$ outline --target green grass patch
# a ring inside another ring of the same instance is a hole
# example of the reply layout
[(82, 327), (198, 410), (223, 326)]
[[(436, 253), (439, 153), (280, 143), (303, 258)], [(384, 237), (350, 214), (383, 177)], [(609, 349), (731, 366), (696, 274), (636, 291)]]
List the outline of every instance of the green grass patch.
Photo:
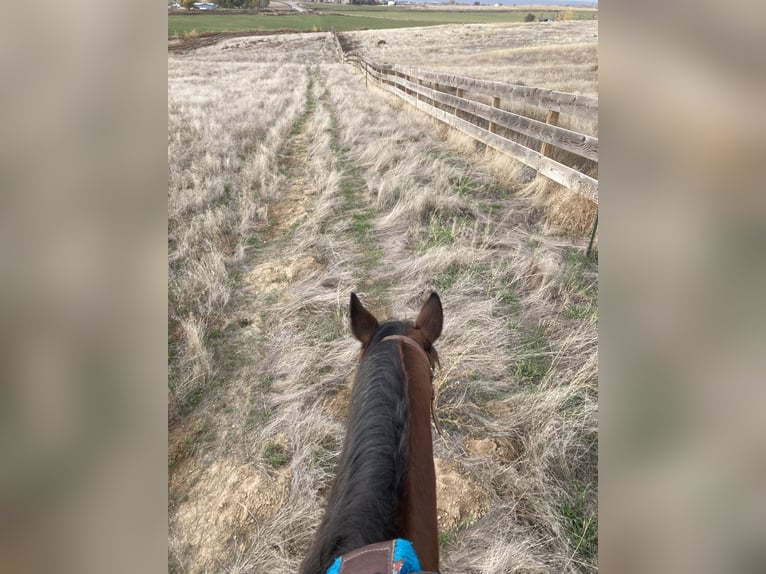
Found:
[(569, 496), (562, 501), (559, 506), (559, 519), (575, 555), (585, 561), (590, 561), (597, 557), (598, 551), (598, 519), (596, 510), (589, 504), (589, 500), (595, 496), (594, 488), (590, 483), (583, 486), (577, 484), (577, 491), (573, 496)]
[[(343, 174), (339, 184), (340, 190), (345, 200), (343, 212), (339, 213), (338, 217), (348, 219), (350, 213), (349, 232), (357, 242), (361, 255), (359, 266), (362, 273), (360, 280), (369, 279), (372, 271), (377, 268), (383, 255), (383, 250), (375, 244), (374, 226), (373, 221), (377, 213), (375, 209), (367, 208), (365, 203), (360, 196), (360, 192), (366, 190), (366, 181), (362, 171), (347, 155), (348, 149), (344, 149), (339, 143), (339, 131), (337, 115), (326, 90), (320, 98), (326, 105), (330, 114), (331, 149)], [(377, 281), (371, 291), (375, 292), (386, 287)]]
[(455, 238), (453, 221), (444, 219), (437, 215), (431, 215), (426, 229), (419, 232), (419, 237), (414, 243), (414, 248), (418, 251), (424, 251), (433, 247), (451, 245)]
[(373, 231), (374, 227), (372, 222), (374, 215), (373, 210), (365, 210), (363, 211), (352, 213), (350, 230), (356, 239), (361, 242), (366, 242), (373, 238)]
[(435, 279), (434, 284), (438, 292), (443, 292), (448, 291), (457, 281), (460, 275), (461, 269), (459, 265), (455, 263), (450, 263), (444, 271)]
[(544, 328), (539, 325), (530, 330), (521, 342), (519, 351), (521, 356), (516, 362), (513, 368), (513, 372), (515, 377), (519, 382), (529, 384), (535, 384), (540, 382), (550, 367), (551, 360), (548, 354), (549, 350)]
[(572, 290), (581, 292), (584, 294), (595, 294), (596, 288), (595, 280), (587, 277), (587, 274), (595, 271), (595, 263), (585, 253), (574, 250), (570, 250), (564, 255), (565, 273), (565, 285)]
[(520, 302), (517, 294), (511, 285), (505, 284), (500, 287), (497, 292), (497, 298), (502, 304), (507, 305), (510, 312), (513, 313), (520, 311)]
[(466, 177), (459, 177), (455, 183), (455, 191), (460, 197), (465, 197), (473, 195), (474, 189), (476, 188), (476, 184), (470, 178)]
[(306, 124), (316, 108), (317, 103), (313, 95), (314, 79), (314, 74), (309, 67), (306, 68), (308, 79), (306, 89), (306, 104), (303, 113), (297, 118), (292, 127), (290, 133), (290, 137), (293, 138), (302, 132)]
[(594, 315), (597, 311), (597, 301), (598, 297), (597, 278), (595, 271), (597, 264), (582, 252), (571, 250), (564, 255), (564, 275), (562, 279), (563, 288), (572, 295), (572, 300), (562, 312), (566, 318), (585, 319)]
[(335, 467), (337, 461), (338, 451), (338, 443), (331, 437), (328, 436), (323, 438), (312, 452), (311, 457), (312, 466), (317, 467), (321, 469), (328, 474), (331, 474)]
[[(294, 14), (286, 15), (256, 14), (192, 13), (168, 15), (168, 37), (217, 32), (265, 31), (304, 32), (327, 31), (333, 28), (339, 31), (386, 29), (450, 24), (522, 22), (527, 12), (519, 11), (477, 12), (435, 11), (414, 11), (406, 7), (369, 7), (321, 4), (312, 4), (313, 8), (321, 14)], [(597, 12), (574, 11), (574, 19), (595, 19)], [(554, 11), (534, 12), (541, 17), (553, 17)]]
[(562, 315), (567, 318), (576, 319), (584, 319), (593, 315), (594, 307), (589, 303), (580, 304), (572, 303), (574, 304), (567, 305), (562, 312)]
[(283, 466), (289, 462), (290, 458), (284, 447), (276, 443), (267, 443), (263, 451), (263, 457), (265, 461), (273, 467), (277, 468)]

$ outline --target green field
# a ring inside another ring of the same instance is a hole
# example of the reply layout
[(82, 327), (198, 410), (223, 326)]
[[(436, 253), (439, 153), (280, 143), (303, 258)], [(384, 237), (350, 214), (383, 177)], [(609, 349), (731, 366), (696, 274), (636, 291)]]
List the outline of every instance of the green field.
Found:
[[(527, 11), (469, 12), (443, 11), (414, 11), (406, 7), (379, 7), (315, 4), (311, 6), (323, 14), (302, 15), (232, 14), (216, 13), (168, 14), (168, 36), (177, 36), (194, 31), (198, 33), (212, 32), (267, 31), (279, 30), (314, 31), (326, 31), (333, 28), (339, 31), (398, 28), (459, 23), (501, 23), (522, 22)], [(598, 12), (590, 11), (573, 11), (574, 19), (595, 19)], [(554, 16), (554, 10), (548, 11), (532, 11), (538, 18)]]

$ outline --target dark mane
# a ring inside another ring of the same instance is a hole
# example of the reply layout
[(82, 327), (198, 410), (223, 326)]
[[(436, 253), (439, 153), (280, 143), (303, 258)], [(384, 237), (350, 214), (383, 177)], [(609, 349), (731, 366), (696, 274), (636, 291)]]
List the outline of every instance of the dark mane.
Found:
[(334, 482), (328, 500), (326, 513), (319, 527), (317, 538), (301, 569), (302, 574), (323, 574), (337, 556), (366, 545), (399, 537), (402, 531), (399, 522), (399, 504), (403, 494), (408, 452), (408, 403), (404, 387), (404, 376), (399, 347), (395, 342), (381, 340), (390, 335), (404, 335), (413, 323), (398, 321), (391, 321), (382, 324), (376, 329), (359, 365), (352, 389), (346, 435)]

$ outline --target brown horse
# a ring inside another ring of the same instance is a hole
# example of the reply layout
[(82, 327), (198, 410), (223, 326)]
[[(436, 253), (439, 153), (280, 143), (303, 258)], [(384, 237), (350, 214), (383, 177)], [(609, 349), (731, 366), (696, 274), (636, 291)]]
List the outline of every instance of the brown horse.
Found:
[[(314, 543), (301, 566), (300, 574), (324, 574), (339, 555), (349, 564), (340, 572), (355, 572), (350, 559), (365, 554), (369, 557), (382, 546), (375, 544), (400, 538), (411, 541), (422, 570), (438, 571), (439, 555), (436, 509), (436, 490), (430, 419), (432, 396), (432, 374), (439, 357), (432, 345), (441, 333), (443, 317), (440, 298), (433, 292), (421, 309), (416, 321), (387, 321), (380, 324), (352, 292), (350, 306), (351, 333), (362, 343), (360, 362), (352, 389), (346, 435), (324, 516)], [(363, 547), (371, 549), (352, 552)]]

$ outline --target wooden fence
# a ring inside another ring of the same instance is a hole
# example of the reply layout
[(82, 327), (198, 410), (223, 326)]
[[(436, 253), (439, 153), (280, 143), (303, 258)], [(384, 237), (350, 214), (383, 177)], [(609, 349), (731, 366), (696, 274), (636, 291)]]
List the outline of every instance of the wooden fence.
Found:
[[(567, 114), (596, 124), (598, 116), (598, 99), (543, 89), (464, 77), (390, 64), (378, 64), (353, 51), (345, 51), (337, 34), (333, 33), (341, 61), (356, 66), (380, 87), (396, 95), (422, 111), (481, 142), (533, 168), (540, 174), (598, 204), (598, 181), (575, 167), (552, 159), (553, 148), (566, 151), (594, 167), (598, 161), (598, 138), (557, 126), (561, 114)], [(546, 111), (546, 121), (542, 121), (503, 109), (502, 102), (511, 102)], [(526, 136), (525, 142), (534, 142), (535, 149), (504, 136), (503, 133)]]

